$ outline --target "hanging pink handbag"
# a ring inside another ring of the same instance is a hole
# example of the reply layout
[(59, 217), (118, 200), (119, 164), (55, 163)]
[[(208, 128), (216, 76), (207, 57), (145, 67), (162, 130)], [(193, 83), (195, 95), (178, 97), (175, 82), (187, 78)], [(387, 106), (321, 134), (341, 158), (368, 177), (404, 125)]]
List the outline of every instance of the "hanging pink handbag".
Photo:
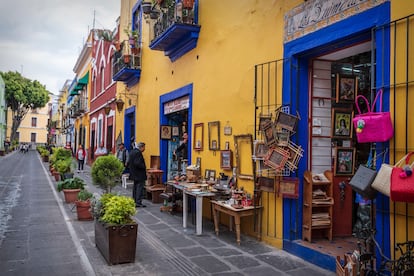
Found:
[[(393, 128), (389, 112), (382, 112), (382, 94), (383, 92), (381, 88), (378, 92), (371, 106), (369, 104), (367, 98), (362, 95), (358, 95), (355, 100), (356, 107), (359, 113), (353, 118), (353, 122), (356, 133), (358, 143), (381, 142), (387, 141), (393, 137)], [(358, 103), (359, 98), (363, 99), (366, 103), (367, 108), (368, 112), (362, 114)], [(379, 112), (371, 112), (375, 107), (376, 102), (378, 98), (380, 99)]]
[(414, 177), (412, 169), (413, 169), (414, 163), (409, 164), (410, 158), (414, 152), (409, 152), (405, 157), (405, 165), (403, 168), (399, 167), (395, 167), (392, 169), (391, 178), (390, 197), (392, 201), (397, 202), (414, 202)]

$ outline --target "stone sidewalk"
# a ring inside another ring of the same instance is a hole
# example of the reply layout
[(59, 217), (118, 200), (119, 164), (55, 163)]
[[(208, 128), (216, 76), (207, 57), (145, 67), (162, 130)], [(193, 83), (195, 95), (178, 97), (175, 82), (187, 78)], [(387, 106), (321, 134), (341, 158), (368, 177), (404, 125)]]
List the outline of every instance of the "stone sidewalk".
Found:
[[(241, 236), (241, 246), (237, 245), (234, 232), (230, 232), (227, 227), (221, 226), (219, 236), (215, 235), (213, 223), (205, 218), (203, 222), (203, 234), (197, 237), (190, 215), (188, 229), (182, 228), (182, 215), (160, 212), (160, 205), (144, 200), (148, 208), (139, 208), (135, 218), (138, 223), (138, 234), (136, 258), (134, 263), (109, 266), (95, 246), (94, 237), (94, 221), (77, 221), (74, 205), (64, 203), (63, 194), (55, 192), (55, 182), (48, 172), (48, 164), (41, 161), (37, 153), (33, 151), (23, 158), (30, 159), (30, 168), (24, 173), (28, 179), (39, 179), (40, 181), (26, 181), (23, 185), (42, 185), (42, 193), (48, 200), (33, 199), (37, 206), (28, 207), (23, 204), (13, 205), (13, 215), (7, 224), (14, 225), (22, 223), (16, 214), (27, 212), (27, 208), (37, 208), (32, 216), (39, 220), (38, 224), (25, 223), (25, 231), (29, 237), (13, 244), (6, 241), (16, 234), (9, 226), (2, 244), (0, 242), (0, 269), (2, 275), (195, 275), (334, 275), (333, 272), (321, 269), (282, 250), (276, 249), (245, 235)], [(28, 245), (32, 237), (42, 237), (38, 241), (40, 250), (37, 256), (31, 255), (31, 262), (38, 261), (31, 271), (29, 264), (21, 265), (25, 269), (18, 270), (18, 265), (13, 268), (12, 264), (20, 264), (18, 255), (22, 252), (33, 251)], [(84, 172), (74, 174), (85, 180), (89, 190), (100, 195), (101, 190), (92, 184), (90, 169), (87, 165)], [(131, 187), (124, 189), (119, 185), (113, 190), (123, 195), (132, 195)], [(62, 263), (62, 258), (71, 258), (75, 268), (70, 268), (67, 261)], [(49, 243), (55, 246), (48, 252), (44, 245)], [(42, 221), (53, 221), (53, 224), (42, 227)], [(50, 266), (50, 262), (57, 262), (61, 266)], [(53, 206), (52, 211), (46, 211), (46, 206)], [(4, 160), (0, 159), (0, 166), (4, 165)], [(27, 195), (20, 197), (24, 200)]]

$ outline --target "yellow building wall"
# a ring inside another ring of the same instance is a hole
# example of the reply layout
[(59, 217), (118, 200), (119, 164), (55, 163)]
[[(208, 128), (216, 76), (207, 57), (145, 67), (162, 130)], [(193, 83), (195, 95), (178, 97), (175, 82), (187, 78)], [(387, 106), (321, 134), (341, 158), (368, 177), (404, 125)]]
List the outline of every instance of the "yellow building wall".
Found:
[[(395, 90), (395, 98), (391, 96), (391, 114), (394, 114), (393, 104), (398, 111), (393, 119), (396, 131), (393, 141), (391, 141), (391, 152), (396, 152), (395, 161), (391, 155), (389, 164), (393, 164), (402, 158), (405, 154), (405, 147), (412, 151), (414, 147), (414, 128), (410, 127), (406, 127), (406, 118), (408, 118), (408, 122), (412, 124), (412, 118), (414, 118), (414, 109), (410, 108), (414, 103), (413, 97), (408, 97), (408, 103), (406, 103), (406, 91), (408, 88), (408, 96), (414, 92), (412, 85), (399, 85), (390, 89)], [(407, 21), (402, 21), (396, 25), (397, 34), (394, 33), (394, 28), (391, 28), (391, 75), (390, 73), (391, 83), (402, 83), (406, 82), (408, 76), (408, 81), (412, 83), (414, 80), (414, 64), (412, 56), (414, 52), (414, 17), (411, 17), (410, 23), (408, 27), (409, 31), (408, 42), (407, 39)], [(391, 245), (395, 242), (403, 242), (414, 239), (414, 208), (414, 204), (394, 203), (390, 199), (390, 223)], [(414, 6), (410, 1), (398, 0), (391, 0), (391, 20), (394, 21), (405, 17), (414, 14)], [(395, 44), (398, 47), (397, 51), (395, 51), (395, 60), (394, 55)], [(396, 64), (395, 73), (393, 66), (394, 62)], [(410, 48), (406, 49), (407, 41)], [(409, 57), (406, 56), (409, 51)], [(396, 239), (394, 242), (394, 233)]]
[[(29, 111), (22, 121), (17, 131), (19, 134), (19, 143), (31, 143), (31, 133), (36, 133), (36, 144), (47, 144), (47, 125), (49, 116), (48, 111), (48, 103), (44, 108), (40, 108), (35, 112)], [(7, 124), (7, 132), (6, 137), (11, 137), (12, 117), (12, 113), (10, 109), (8, 109), (7, 116), (8, 119)], [(37, 122), (36, 127), (32, 127), (31, 122), (32, 124), (32, 118), (37, 118)]]
[[(220, 173), (220, 155), (208, 150), (208, 122), (220, 121), (220, 145), (223, 150), (226, 141), (230, 142), (230, 149), (235, 152), (233, 136), (223, 136), (223, 126), (231, 125), (233, 135), (254, 134), (255, 105), (254, 101), (255, 85), (255, 65), (282, 58), (284, 13), (297, 5), (302, 1), (273, 1), (265, 0), (249, 1), (230, 0), (201, 2), (199, 6), (199, 22), (201, 29), (197, 47), (174, 62), (170, 61), (162, 52), (149, 49), (149, 23), (143, 23), (143, 46), (141, 81), (130, 91), (137, 94), (136, 111), (136, 141), (146, 141), (145, 159), (149, 160), (151, 155), (159, 155), (159, 108), (160, 96), (193, 83), (192, 124), (204, 123), (204, 151), (192, 151), (192, 163), (194, 164), (197, 157), (202, 157), (202, 175), (205, 169), (213, 169)], [(282, 247), (282, 200), (273, 194), (262, 198), (265, 206), (277, 206), (271, 209), (263, 209), (263, 225), (272, 230), (263, 239), (277, 247)], [(248, 192), (253, 193), (253, 180), (238, 180), (238, 187), (243, 186)], [(251, 231), (252, 217), (250, 222), (242, 225), (242, 231)], [(242, 167), (251, 166), (251, 157), (243, 161)], [(281, 103), (281, 87), (277, 96)], [(226, 171), (227, 176), (231, 173)]]

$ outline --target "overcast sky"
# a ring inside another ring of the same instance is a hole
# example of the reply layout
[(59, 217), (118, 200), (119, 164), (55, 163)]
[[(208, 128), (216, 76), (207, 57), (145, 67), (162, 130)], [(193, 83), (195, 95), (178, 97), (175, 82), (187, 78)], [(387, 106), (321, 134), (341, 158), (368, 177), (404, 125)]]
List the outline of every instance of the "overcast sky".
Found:
[(0, 71), (4, 72), (11, 71), (18, 71), (31, 80), (37, 80), (45, 86), (47, 90), (57, 95), (67, 79), (72, 80), (75, 76), (73, 69), (87, 37), (89, 30), (93, 28), (95, 10), (95, 28), (115, 29), (116, 21), (120, 13), (120, 0), (0, 0)]

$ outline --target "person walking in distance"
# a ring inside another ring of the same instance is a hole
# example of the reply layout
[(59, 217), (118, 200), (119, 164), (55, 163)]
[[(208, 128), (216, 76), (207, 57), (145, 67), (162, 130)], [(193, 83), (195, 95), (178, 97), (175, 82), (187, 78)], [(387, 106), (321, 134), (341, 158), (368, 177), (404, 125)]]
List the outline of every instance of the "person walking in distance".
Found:
[(147, 207), (142, 202), (144, 185), (147, 178), (147, 173), (145, 161), (142, 153), (145, 151), (145, 143), (141, 142), (137, 143), (134, 143), (134, 146), (129, 155), (129, 159), (128, 163), (130, 174), (130, 179), (134, 180), (133, 193), (133, 197), (137, 208), (138, 207)]
[(82, 145), (79, 145), (78, 149), (76, 153), (76, 158), (78, 162), (78, 172), (83, 172), (84, 168), (84, 164), (86, 156), (86, 152), (83, 147)]

